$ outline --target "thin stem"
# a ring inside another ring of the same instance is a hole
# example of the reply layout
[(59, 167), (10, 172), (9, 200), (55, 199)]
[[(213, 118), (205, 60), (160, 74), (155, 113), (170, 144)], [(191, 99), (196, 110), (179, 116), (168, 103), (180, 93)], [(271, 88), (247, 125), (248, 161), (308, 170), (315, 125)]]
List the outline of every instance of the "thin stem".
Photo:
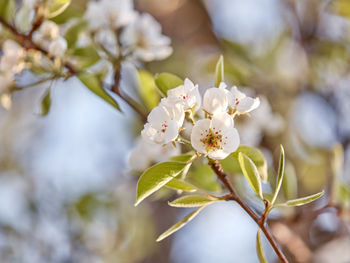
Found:
[(264, 214), (260, 217), (253, 212), (239, 197), (236, 193), (231, 183), (227, 178), (227, 176), (222, 169), (221, 164), (217, 161), (213, 161), (215, 162), (210, 163), (211, 167), (218, 177), (230, 192), (231, 193), (226, 196), (225, 200), (232, 200), (237, 202), (256, 223), (258, 225), (265, 235), (281, 262), (288, 263), (287, 259), (280, 248), (266, 225), (266, 217), (269, 206), (265, 201), (265, 209)]

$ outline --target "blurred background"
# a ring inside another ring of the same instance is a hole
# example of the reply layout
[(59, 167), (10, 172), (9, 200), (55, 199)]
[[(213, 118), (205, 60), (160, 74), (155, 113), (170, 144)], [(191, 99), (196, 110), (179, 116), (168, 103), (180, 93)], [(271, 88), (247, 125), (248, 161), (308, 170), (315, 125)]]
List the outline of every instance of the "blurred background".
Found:
[[(272, 168), (276, 166), (280, 143), (285, 146), (288, 163), (288, 183), (294, 187), (286, 188), (284, 194), (294, 198), (327, 189), (327, 197), (312, 205), (271, 214), (271, 228), (291, 262), (350, 263), (350, 192), (349, 188), (350, 178), (350, 1), (342, 0), (327, 1), (317, 0), (135, 0), (136, 10), (150, 13), (162, 24), (164, 34), (171, 37), (174, 54), (165, 60), (141, 65), (151, 73), (168, 72), (189, 78), (200, 85), (201, 92), (213, 85), (215, 65), (221, 53), (225, 59), (225, 80), (227, 84), (241, 86), (250, 94), (259, 96), (262, 103), (258, 110), (236, 124), (244, 144), (260, 147)], [(209, 207), (184, 228), (161, 243), (155, 243), (156, 237), (188, 212), (183, 209), (169, 208), (165, 200), (174, 197), (171, 193), (162, 192), (134, 208), (137, 177), (131, 173), (128, 159), (143, 125), (129, 107), (120, 101), (124, 114), (119, 113), (85, 89), (77, 79), (53, 82), (53, 100), (50, 112), (45, 118), (35, 114), (45, 87), (40, 86), (14, 93), (12, 110), (0, 109), (0, 262), (51, 263), (155, 262), (160, 263), (207, 263), (258, 262), (255, 250), (256, 225), (239, 207), (230, 202)], [(122, 71), (121, 85), (126, 90), (138, 85), (135, 67), (124, 63)], [(68, 10), (85, 10), (86, 1), (74, 0)], [(278, 262), (266, 241), (264, 245), (269, 262)], [(325, 205), (328, 199), (335, 205), (319, 213), (313, 213)], [(209, 182), (213, 188), (221, 188), (209, 174)]]

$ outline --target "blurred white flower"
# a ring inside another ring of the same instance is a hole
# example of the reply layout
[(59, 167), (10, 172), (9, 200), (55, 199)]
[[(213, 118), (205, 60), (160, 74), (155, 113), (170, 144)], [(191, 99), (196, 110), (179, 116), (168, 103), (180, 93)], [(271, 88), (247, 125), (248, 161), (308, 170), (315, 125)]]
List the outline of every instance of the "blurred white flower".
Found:
[(86, 12), (85, 17), (91, 30), (97, 30), (103, 28), (110, 27), (113, 29), (117, 29), (128, 24), (134, 20), (137, 14), (133, 8), (133, 0), (102, 0), (100, 1), (92, 1), (88, 3)]
[(204, 95), (203, 102), (203, 108), (207, 113), (214, 114), (214, 115), (220, 113), (226, 112), (228, 106), (228, 102), (226, 94), (228, 92), (226, 89), (226, 84), (222, 82), (221, 82), (218, 89), (217, 87), (207, 89)]
[(164, 107), (160, 105), (154, 108), (151, 112), (148, 117), (148, 123), (145, 124), (144, 128), (141, 133), (142, 137), (147, 140), (153, 142), (160, 144), (166, 144), (176, 139), (178, 135), (180, 126), (179, 124), (179, 120), (174, 119), (174, 115), (173, 115)]
[(10, 40), (6, 40), (3, 44), (2, 48), (3, 54), (1, 57), (0, 62), (0, 72), (6, 73), (10, 72), (13, 73), (17, 73), (23, 70), (24, 64), (25, 50), (19, 45), (14, 41)]
[(233, 152), (238, 148), (240, 141), (238, 131), (234, 127), (233, 120), (229, 114), (225, 113), (215, 114), (212, 120), (206, 119), (197, 121), (192, 130), (191, 139), (192, 146), (199, 152), (207, 155), (213, 159), (222, 159), (226, 158), (229, 154)]
[(2, 73), (4, 74), (0, 74), (0, 93), (1, 93), (5, 92), (8, 88), (13, 83), (14, 79), (13, 74), (11, 73)]
[(228, 99), (228, 103), (231, 108), (235, 110), (240, 114), (248, 113), (249, 112), (259, 107), (260, 103), (260, 102), (259, 98), (252, 98), (247, 96), (242, 92), (240, 92), (236, 86), (233, 86), (230, 91), (226, 93)]
[(94, 36), (96, 42), (100, 44), (106, 51), (114, 56), (117, 56), (119, 53), (118, 47), (117, 38), (113, 30), (106, 28), (107, 29), (102, 29), (97, 32), (96, 31), (95, 38)]
[(163, 145), (151, 143), (141, 138), (137, 141), (136, 145), (131, 152), (128, 159), (128, 162), (131, 169), (139, 171), (143, 171), (149, 167), (154, 163), (162, 162), (168, 160), (170, 157), (175, 156), (180, 154), (180, 147), (175, 147), (170, 143)]
[(40, 27), (38, 32), (41, 33), (41, 36), (50, 40), (53, 40), (59, 36), (59, 26), (55, 23), (54, 22), (49, 20), (45, 20), (41, 26)]
[(63, 56), (67, 49), (67, 42), (64, 37), (59, 36), (50, 43), (49, 48), (49, 54), (59, 57), (63, 57)]
[(166, 36), (161, 34), (161, 27), (159, 23), (149, 14), (145, 13), (146, 14), (139, 14), (138, 17), (123, 30), (120, 36), (120, 40), (122, 45), (124, 49), (124, 55), (132, 54), (132, 57), (137, 60), (148, 61), (164, 59), (169, 56), (172, 52), (172, 48), (169, 46), (171, 42), (170, 38)]
[(201, 104), (201, 97), (198, 89), (198, 85), (194, 85), (192, 81), (187, 78), (184, 81), (184, 85), (181, 85), (173, 89), (169, 90), (168, 89), (167, 95), (169, 100), (173, 100), (176, 101), (182, 105), (183, 105), (184, 109), (186, 110), (190, 109), (197, 110), (200, 108)]

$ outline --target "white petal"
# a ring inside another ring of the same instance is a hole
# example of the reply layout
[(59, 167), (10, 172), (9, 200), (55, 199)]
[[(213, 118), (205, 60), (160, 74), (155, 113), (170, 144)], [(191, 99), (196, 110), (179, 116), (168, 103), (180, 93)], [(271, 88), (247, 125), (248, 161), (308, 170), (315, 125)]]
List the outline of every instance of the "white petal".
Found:
[(237, 150), (238, 146), (239, 148), (240, 140), (239, 134), (237, 130), (238, 129), (232, 128), (228, 129), (223, 135), (225, 144), (222, 145), (222, 149), (224, 152), (229, 154)]
[(242, 92), (240, 92), (236, 86), (234, 86), (230, 89), (232, 90), (230, 90), (236, 100), (237, 99), (239, 101), (245, 98), (247, 96)]
[(141, 131), (141, 135), (143, 139), (149, 142), (153, 142), (153, 137), (156, 135), (157, 131), (157, 130), (152, 127), (151, 124), (147, 123), (144, 125), (144, 129)]
[(212, 125), (213, 129), (215, 127), (216, 130), (223, 130), (223, 131), (230, 128), (234, 126), (233, 118), (228, 114), (224, 112), (225, 113), (220, 113), (213, 116), (212, 121)]
[(201, 140), (203, 138), (203, 134), (210, 128), (211, 122), (209, 119), (203, 119), (198, 121), (197, 121), (193, 128), (192, 127), (191, 139), (191, 143), (194, 149), (197, 151), (201, 153), (206, 153), (206, 147)]
[(157, 129), (161, 129), (161, 125), (166, 121), (170, 121), (170, 117), (168, 111), (162, 106), (157, 106), (152, 110), (148, 116), (147, 120), (153, 127)]
[(251, 111), (255, 109), (260, 105), (260, 101), (259, 98), (256, 98), (254, 99), (250, 97), (246, 97), (242, 99), (237, 106), (237, 110), (241, 113), (246, 113)]
[(221, 160), (226, 158), (230, 153), (228, 153), (222, 150), (215, 150), (217, 151), (212, 151), (208, 153), (208, 157), (215, 160)]
[(228, 103), (225, 91), (223, 89), (215, 88), (210, 88), (205, 92), (203, 102), (203, 106), (204, 110), (208, 112), (208, 113), (215, 114), (222, 112), (226, 112), (227, 107)]
[(222, 82), (220, 83), (218, 88), (221, 89), (226, 89), (227, 86), (226, 83)]
[(174, 121), (170, 121), (166, 130), (164, 134), (164, 141), (161, 143), (165, 144), (170, 142), (176, 139), (178, 135), (179, 129), (179, 127), (176, 121), (172, 120)]

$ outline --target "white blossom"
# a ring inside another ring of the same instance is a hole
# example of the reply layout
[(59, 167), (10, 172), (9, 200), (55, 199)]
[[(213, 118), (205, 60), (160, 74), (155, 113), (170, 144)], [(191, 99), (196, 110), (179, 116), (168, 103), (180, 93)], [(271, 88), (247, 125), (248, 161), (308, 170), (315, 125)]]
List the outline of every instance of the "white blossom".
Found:
[(176, 139), (178, 135), (180, 126), (179, 124), (179, 120), (174, 119), (174, 115), (170, 113), (164, 106), (160, 105), (152, 110), (148, 117), (148, 121), (144, 126), (144, 128), (141, 133), (142, 137), (147, 140), (153, 142), (160, 144), (166, 144)]
[(192, 81), (187, 78), (184, 80), (184, 84), (170, 90), (168, 90), (167, 95), (169, 100), (173, 100), (178, 102), (179, 103), (183, 106), (185, 110), (194, 109), (192, 110), (197, 110), (200, 108), (201, 104), (201, 97), (198, 89), (198, 85), (194, 85)]
[(175, 156), (180, 154), (180, 147), (175, 147), (170, 143), (163, 145), (152, 143), (141, 138), (137, 141), (136, 145), (130, 153), (128, 160), (129, 165), (131, 169), (139, 171), (143, 171), (154, 163), (162, 162), (168, 160), (169, 157)]
[(210, 88), (205, 92), (203, 100), (203, 108), (206, 112), (214, 115), (220, 113), (226, 112), (227, 111), (228, 103), (227, 95), (226, 84), (222, 82), (221, 82), (219, 86), (219, 88), (213, 87), (215, 88)]
[(240, 92), (236, 86), (233, 86), (230, 91), (226, 93), (228, 100), (229, 106), (240, 114), (242, 114), (250, 112), (255, 109), (260, 105), (260, 101), (259, 98), (254, 98), (247, 96), (242, 92)]
[(67, 42), (64, 37), (59, 36), (50, 43), (49, 48), (49, 54), (59, 57), (63, 57), (63, 56), (67, 49)]
[(0, 59), (0, 71), (2, 72), (6, 72), (6, 73), (10, 72), (14, 74), (19, 72), (23, 69), (24, 65), (23, 58), (24, 60), (25, 54), (25, 50), (18, 44), (14, 41), (10, 40), (6, 40), (3, 44), (2, 48), (3, 54)]
[(200, 153), (206, 154), (209, 158), (216, 159), (225, 159), (229, 154), (233, 152), (238, 148), (240, 141), (238, 131), (234, 128), (233, 121), (232, 117), (226, 113), (221, 113), (213, 116), (212, 120), (208, 119), (204, 119), (197, 121), (192, 130), (191, 139), (191, 143), (195, 150), (196, 150)]
[(185, 115), (183, 105), (175, 102), (177, 101), (170, 100), (167, 98), (162, 98), (160, 104), (160, 106), (164, 107), (167, 111), (172, 119), (176, 121), (177, 122), (179, 127), (181, 127), (183, 124)]
[(145, 61), (148, 61), (164, 59), (169, 56), (172, 52), (172, 48), (169, 46), (171, 41), (167, 36), (162, 35), (161, 31), (161, 27), (159, 23), (149, 14), (145, 13), (140, 15), (122, 31), (120, 38), (121, 43), (124, 49), (125, 56), (126, 55), (131, 53), (134, 59)]
[(128, 24), (134, 20), (137, 14), (133, 8), (133, 0), (102, 0), (100, 1), (90, 1), (87, 6), (87, 9), (85, 14), (85, 18), (88, 22), (89, 28), (92, 30), (97, 30), (103, 28), (111, 27), (113, 29), (117, 29)]
[(95, 35), (95, 41), (101, 45), (107, 52), (115, 56), (117, 56), (119, 52), (118, 47), (117, 39), (115, 34), (114, 31), (108, 28), (104, 29), (102, 29), (98, 31)]
[(47, 39), (52, 40), (56, 39), (59, 35), (59, 26), (55, 23), (54, 22), (49, 20), (45, 20), (41, 26), (40, 27), (38, 32), (40, 32), (42, 37)]

